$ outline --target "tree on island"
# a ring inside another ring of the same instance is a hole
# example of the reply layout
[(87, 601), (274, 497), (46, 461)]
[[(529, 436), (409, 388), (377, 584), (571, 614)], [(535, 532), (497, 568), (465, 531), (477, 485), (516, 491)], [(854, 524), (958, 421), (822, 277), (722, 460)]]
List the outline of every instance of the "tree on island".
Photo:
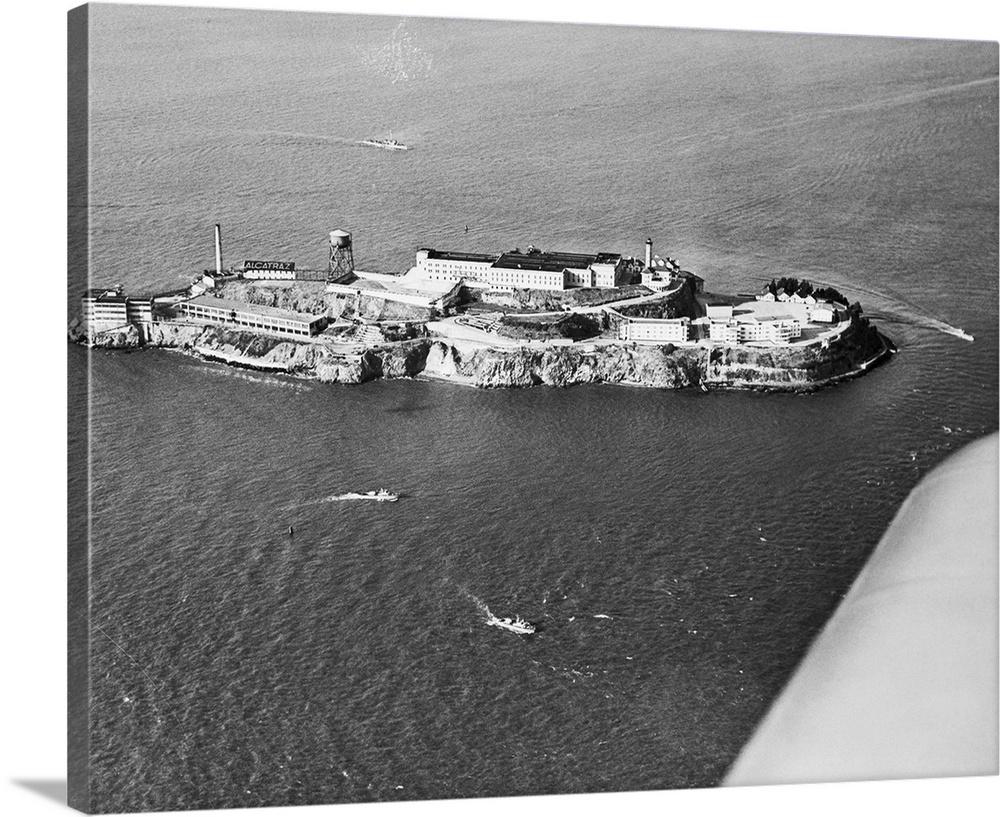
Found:
[(813, 291), (813, 296), (818, 300), (827, 300), (836, 303), (842, 303), (845, 307), (850, 305), (847, 298), (837, 290), (831, 287), (821, 287)]
[(806, 279), (799, 280), (793, 277), (782, 277), (777, 280), (773, 278), (764, 289), (776, 297), (781, 290), (790, 295), (797, 295), (803, 299), (811, 295), (817, 300), (824, 300), (849, 306), (848, 298), (832, 287), (822, 287), (816, 288)]

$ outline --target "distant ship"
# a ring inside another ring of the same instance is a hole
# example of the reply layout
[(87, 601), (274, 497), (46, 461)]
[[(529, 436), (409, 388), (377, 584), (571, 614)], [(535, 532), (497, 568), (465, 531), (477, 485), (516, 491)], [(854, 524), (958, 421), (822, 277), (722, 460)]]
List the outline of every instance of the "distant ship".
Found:
[(352, 492), (344, 495), (344, 498), (351, 499), (368, 499), (378, 501), (386, 501), (393, 502), (398, 500), (398, 495), (390, 492), (384, 489), (380, 489), (377, 491), (368, 491), (363, 493), (357, 492)]
[(381, 148), (389, 150), (410, 150), (408, 146), (394, 139), (390, 137), (387, 139), (371, 139), (361, 140), (357, 143), (364, 145)]
[(491, 614), (488, 618), (486, 624), (495, 626), (520, 634), (533, 634), (536, 630), (535, 626), (518, 616), (513, 619), (507, 618), (502, 619)]

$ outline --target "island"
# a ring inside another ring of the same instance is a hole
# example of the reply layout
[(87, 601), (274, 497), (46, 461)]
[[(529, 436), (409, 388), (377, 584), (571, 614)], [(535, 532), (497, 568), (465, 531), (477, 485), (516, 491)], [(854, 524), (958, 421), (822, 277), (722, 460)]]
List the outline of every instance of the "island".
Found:
[(324, 269), (297, 269), (295, 262), (245, 260), (241, 266), (222, 267), (221, 226), (215, 225), (216, 264), (183, 289), (154, 295), (127, 295), (121, 287), (96, 287), (83, 294), (80, 315), (68, 328), (71, 341), (105, 349), (169, 348), (228, 364), (316, 379), (324, 382), (357, 384), (379, 378), (429, 378), (485, 388), (604, 383), (661, 388), (739, 389), (811, 391), (866, 372), (895, 352), (895, 347), (863, 314), (862, 307), (832, 288), (789, 276), (773, 279), (753, 294), (729, 295), (706, 291), (704, 278), (682, 268), (675, 259), (654, 255), (648, 238), (641, 258), (612, 253), (546, 252), (532, 246), (493, 254), (418, 249), (414, 264), (400, 274), (361, 271), (354, 266), (352, 234), (339, 229), (330, 233), (328, 261)]

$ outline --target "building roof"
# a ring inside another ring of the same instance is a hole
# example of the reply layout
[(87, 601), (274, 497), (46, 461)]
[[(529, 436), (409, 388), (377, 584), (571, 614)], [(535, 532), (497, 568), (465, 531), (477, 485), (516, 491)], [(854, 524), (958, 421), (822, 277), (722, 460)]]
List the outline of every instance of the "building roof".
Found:
[(657, 325), (676, 324), (687, 324), (691, 323), (690, 317), (668, 318), (650, 318), (623, 316), (629, 323), (653, 324)]
[(184, 302), (193, 304), (259, 315), (263, 317), (278, 318), (289, 320), (296, 320), (309, 323), (314, 321), (324, 316), (310, 313), (301, 313), (288, 310), (254, 304), (249, 304), (245, 302), (205, 295), (199, 295)]
[(764, 314), (750, 313), (742, 312), (734, 315), (734, 319), (739, 323), (749, 323), (766, 324), (780, 322), (789, 322), (799, 320), (788, 314)]
[(616, 265), (622, 258), (621, 254), (615, 253), (608, 253), (600, 252), (596, 254), (596, 259), (594, 263), (601, 264), (607, 264)]
[(419, 252), (426, 252), (428, 260), (448, 260), (487, 263), (497, 268), (560, 272), (566, 269), (586, 269), (593, 264), (618, 264), (622, 257), (620, 253), (607, 253), (603, 252), (592, 254), (557, 252), (544, 252), (530, 248), (527, 252), (514, 251), (498, 254), (456, 252), (435, 250), (430, 248), (421, 248)]
[(500, 255), (496, 253), (490, 254), (441, 251), (428, 248), (421, 248), (421, 252), (426, 252), (428, 259), (443, 260), (449, 260), (490, 263), (494, 262)]
[(84, 298), (93, 298), (100, 302), (109, 303), (125, 303), (126, 299), (125, 295), (118, 290), (107, 288), (91, 288), (84, 292)]
[(538, 251), (530, 253), (510, 252), (504, 253), (493, 263), (494, 268), (509, 269), (518, 269), (540, 271), (561, 272), (565, 269), (587, 269), (592, 264), (597, 262), (599, 255), (573, 253), (543, 252)]

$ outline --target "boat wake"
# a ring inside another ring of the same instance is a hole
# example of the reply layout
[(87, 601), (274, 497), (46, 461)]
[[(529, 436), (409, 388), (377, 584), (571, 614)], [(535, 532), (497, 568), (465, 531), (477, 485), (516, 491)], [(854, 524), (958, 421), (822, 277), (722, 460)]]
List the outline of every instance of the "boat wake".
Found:
[(918, 314), (903, 315), (899, 314), (895, 315), (887, 313), (881, 314), (872, 312), (869, 316), (877, 320), (893, 323), (901, 324), (934, 331), (953, 336), (969, 342), (974, 342), (974, 336), (964, 330), (932, 317)]
[(356, 140), (350, 138), (323, 134), (287, 131), (262, 130), (258, 132), (260, 136), (270, 141), (276, 141), (280, 144), (287, 145), (329, 144), (334, 145), (354, 145)]
[(483, 615), (487, 618), (492, 617), (492, 614), (487, 605), (480, 599), (467, 591), (464, 591), (466, 596), (472, 601)]
[(806, 275), (815, 286), (833, 286), (847, 293), (859, 293), (870, 296), (875, 300), (863, 300), (864, 315), (874, 320), (900, 324), (947, 334), (969, 342), (976, 340), (973, 335), (934, 316), (918, 305), (881, 291), (859, 285), (855, 282), (842, 280), (835, 276), (826, 275), (821, 280), (818, 276)]
[(382, 489), (377, 491), (359, 492), (349, 492), (341, 494), (334, 494), (316, 499), (291, 504), (283, 507), (282, 510), (290, 510), (298, 508), (313, 506), (326, 503), (346, 501), (365, 500), (380, 502), (396, 502), (400, 496)]
[(536, 626), (519, 616), (501, 618), (492, 613), (489, 608), (482, 600), (470, 593), (466, 592), (466, 594), (475, 604), (480, 611), (485, 617), (485, 623), (489, 626), (494, 626), (519, 634), (529, 635), (536, 632)]
[(919, 306), (889, 294), (848, 282), (830, 281), (834, 286), (843, 287), (844, 291), (855, 291), (873, 296), (878, 300), (872, 310), (866, 309), (864, 314), (874, 319), (900, 323), (947, 334), (970, 342), (974, 342), (974, 336), (957, 327), (935, 317)]

